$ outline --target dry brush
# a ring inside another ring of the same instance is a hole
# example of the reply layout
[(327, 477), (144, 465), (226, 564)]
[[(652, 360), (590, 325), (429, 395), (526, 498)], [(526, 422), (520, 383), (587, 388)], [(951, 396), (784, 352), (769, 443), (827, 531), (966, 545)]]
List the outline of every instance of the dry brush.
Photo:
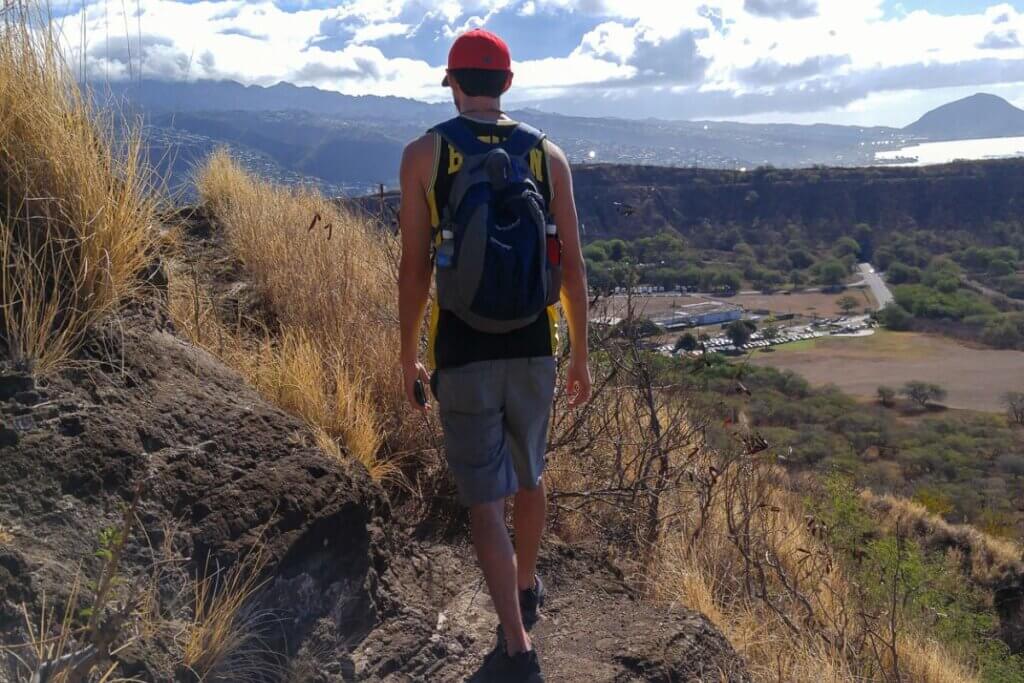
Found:
[(45, 373), (67, 361), (92, 326), (137, 294), (150, 259), (156, 203), (151, 175), (140, 160), (140, 139), (133, 131), (115, 137), (113, 119), (103, 120), (79, 87), (60, 50), (57, 31), (37, 21), (29, 7), (13, 3), (0, 19), (0, 341), (12, 359)]

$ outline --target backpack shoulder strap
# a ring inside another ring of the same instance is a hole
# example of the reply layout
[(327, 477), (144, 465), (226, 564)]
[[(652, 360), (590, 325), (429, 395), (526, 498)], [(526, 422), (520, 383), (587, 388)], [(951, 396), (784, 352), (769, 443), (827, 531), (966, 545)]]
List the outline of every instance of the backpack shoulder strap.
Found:
[(520, 157), (524, 157), (547, 137), (544, 133), (533, 127), (523, 123), (517, 123), (515, 129), (509, 136), (501, 146), (513, 158)]
[(478, 139), (473, 131), (461, 117), (456, 117), (431, 128), (430, 131), (438, 134), (452, 147), (464, 155), (473, 156), (486, 153), (490, 147)]

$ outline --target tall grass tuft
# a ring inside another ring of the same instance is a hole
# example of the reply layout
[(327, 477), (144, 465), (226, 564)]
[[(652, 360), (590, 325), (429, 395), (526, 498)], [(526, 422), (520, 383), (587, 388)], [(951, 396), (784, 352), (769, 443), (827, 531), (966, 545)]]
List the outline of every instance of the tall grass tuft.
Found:
[(0, 344), (13, 359), (45, 374), (68, 359), (91, 326), (138, 292), (139, 275), (148, 261), (156, 203), (149, 189), (150, 177), (140, 160), (140, 138), (133, 134), (115, 144), (112, 121), (101, 121), (63, 60), (56, 32), (46, 20), (36, 21), (28, 7), (12, 3), (0, 17)]
[(207, 567), (206, 576), (198, 578), (191, 585), (194, 592), (192, 618), (179, 637), (183, 667), (201, 681), (254, 681), (279, 679), (280, 655), (269, 650), (260, 635), (274, 626), (272, 614), (251, 608), (252, 600), (268, 581), (261, 578), (269, 559), (261, 542), (231, 568), (212, 571)]
[(197, 185), (202, 202), (215, 220), (231, 253), (243, 264), (269, 313), (263, 340), (246, 339), (244, 330), (230, 331), (216, 319), (215, 308), (194, 284), (175, 285), (191, 294), (172, 296), (172, 314), (191, 337), (243, 373), (264, 396), (308, 422), (320, 447), (339, 457), (343, 451), (363, 463), (378, 480), (397, 472), (382, 454), (402, 449), (409, 437), (396, 356), (399, 338), (395, 291), (397, 243), (367, 219), (352, 214), (312, 190), (283, 188), (254, 178), (223, 150), (213, 155), (197, 176)]

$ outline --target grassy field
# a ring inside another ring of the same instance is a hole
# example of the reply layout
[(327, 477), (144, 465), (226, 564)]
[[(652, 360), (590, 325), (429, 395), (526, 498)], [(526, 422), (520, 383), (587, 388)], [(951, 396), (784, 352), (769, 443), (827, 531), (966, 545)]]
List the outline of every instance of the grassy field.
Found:
[(923, 334), (880, 331), (869, 337), (831, 337), (779, 346), (773, 353), (756, 353), (752, 360), (755, 364), (793, 370), (815, 384), (831, 383), (856, 396), (873, 397), (881, 384), (897, 388), (910, 380), (931, 381), (942, 386), (950, 393), (945, 403), (951, 408), (999, 412), (1003, 409), (1002, 398), (1008, 391), (1021, 391), (1024, 374), (1024, 352), (977, 349), (968, 347), (946, 338)]
[(852, 296), (860, 302), (860, 307), (852, 312), (861, 314), (865, 308), (874, 308), (875, 304), (866, 288), (851, 288), (839, 293), (804, 292), (786, 295), (781, 293), (769, 294), (741, 294), (728, 300), (742, 306), (748, 310), (768, 310), (775, 314), (792, 314), (809, 318), (820, 317), (833, 317), (843, 314), (837, 303), (840, 298), (847, 295)]
[[(841, 293), (804, 292), (791, 294), (741, 294), (730, 297), (716, 297), (715, 300), (737, 305), (749, 311), (760, 310), (767, 310), (775, 314), (792, 314), (809, 318), (838, 316), (843, 313), (836, 303), (844, 295), (850, 295), (862, 302), (862, 307), (853, 312), (860, 313), (865, 308), (874, 308), (875, 304), (867, 288), (851, 288)], [(639, 314), (651, 317), (673, 312), (684, 306), (703, 302), (709, 299), (683, 294), (640, 296), (633, 297), (633, 305)], [(627, 303), (626, 296), (614, 296), (607, 300), (608, 315), (620, 316), (624, 315)]]

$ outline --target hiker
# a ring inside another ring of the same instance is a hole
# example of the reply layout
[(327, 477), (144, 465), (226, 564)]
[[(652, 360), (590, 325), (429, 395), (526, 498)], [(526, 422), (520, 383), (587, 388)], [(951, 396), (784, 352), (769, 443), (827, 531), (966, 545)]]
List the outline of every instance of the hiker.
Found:
[[(591, 388), (587, 343), (587, 287), (569, 164), (564, 152), (535, 129), (511, 119), (501, 111), (501, 97), (512, 85), (511, 54), (502, 38), (478, 28), (458, 37), (451, 48), (443, 85), (450, 88), (459, 115), (406, 146), (402, 159), (400, 224), (402, 245), (399, 285), (402, 367), (407, 398), (416, 410), (429, 411), (422, 384), (429, 383), (439, 406), (448, 462), (461, 501), (469, 510), (473, 545), (500, 622), (498, 643), (481, 670), (487, 681), (544, 681), (529, 633), (544, 599), (544, 585), (535, 571), (546, 511), (543, 471), (556, 374), (554, 355), (558, 347), (556, 302), (560, 299), (567, 318), (571, 353), (566, 385), (571, 407), (588, 402)], [(431, 311), (427, 362), (436, 370), (431, 378), (419, 358), (420, 332), (434, 272), (438, 291)], [(505, 523), (505, 500), (513, 498), (514, 548)]]

